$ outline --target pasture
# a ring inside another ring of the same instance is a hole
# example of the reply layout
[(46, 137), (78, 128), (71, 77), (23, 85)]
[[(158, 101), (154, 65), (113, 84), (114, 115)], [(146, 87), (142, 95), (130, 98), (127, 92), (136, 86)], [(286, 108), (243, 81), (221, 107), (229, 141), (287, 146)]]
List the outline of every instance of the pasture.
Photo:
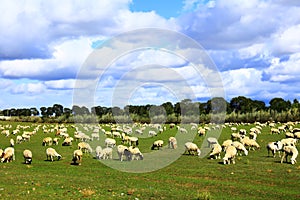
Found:
[[(84, 154), (81, 166), (71, 165), (72, 153), (77, 147), (78, 141), (74, 141), (72, 146), (61, 146), (61, 139), (58, 146), (53, 146), (62, 156), (62, 160), (51, 162), (46, 160), (45, 151), (48, 146), (42, 146), (42, 139), (47, 136), (55, 137), (55, 133), (44, 133), (41, 128), (27, 141), (15, 145), (16, 160), (9, 163), (0, 163), (0, 199), (112, 199), (198, 199), (300, 199), (300, 160), (294, 165), (287, 163), (280, 164), (280, 157), (268, 157), (266, 147), (267, 143), (285, 138), (284, 133), (270, 135), (270, 127), (264, 126), (256, 141), (260, 144), (261, 149), (254, 151), (250, 151), (248, 156), (239, 156), (236, 160), (236, 164), (224, 165), (221, 160), (214, 160), (188, 155), (183, 155), (170, 165), (156, 171), (145, 173), (127, 173), (111, 168), (94, 158), (94, 154)], [(139, 147), (142, 152), (150, 152), (153, 141), (160, 139), (164, 140), (166, 145), (169, 137), (177, 133), (176, 129), (170, 129), (168, 124), (166, 130), (153, 137), (139, 138)], [(17, 125), (28, 126), (30, 130), (37, 126), (51, 126), (51, 124), (34, 124), (10, 122), (0, 122), (1, 126), (11, 125), (10, 131), (15, 129)], [(31, 165), (25, 165), (22, 153), (24, 149), (30, 149), (33, 153), (33, 161)], [(16, 135), (11, 134), (7, 137), (1, 133), (0, 138), (0, 148), (8, 147), (10, 138), (15, 139)], [(229, 125), (222, 129), (222, 134), (218, 140), (220, 144), (226, 139), (230, 139), (231, 131)], [(235, 126), (239, 129), (243, 128), (248, 130), (256, 125), (253, 124), (245, 124)], [(200, 147), (204, 137), (196, 135), (194, 141)], [(68, 124), (68, 134), (73, 135), (75, 130)], [(115, 153), (113, 159), (104, 162), (120, 162)], [(97, 143), (104, 146), (102, 137)], [(101, 125), (109, 132), (109, 126)], [(146, 162), (146, 159), (131, 162)], [(117, 144), (121, 143), (121, 139), (117, 139)], [(130, 161), (124, 161), (124, 166)], [(190, 130), (189, 125), (185, 129)]]

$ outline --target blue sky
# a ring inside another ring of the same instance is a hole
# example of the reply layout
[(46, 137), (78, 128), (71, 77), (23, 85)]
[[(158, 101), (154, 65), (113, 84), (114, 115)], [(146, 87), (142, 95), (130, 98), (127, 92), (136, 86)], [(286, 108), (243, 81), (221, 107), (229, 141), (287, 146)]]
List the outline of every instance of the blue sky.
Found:
[[(289, 100), (300, 99), (300, 3), (296, 0), (254, 0), (250, 1), (236, 0), (150, 0), (95, 0), (84, 2), (79, 0), (53, 1), (32, 1), (2, 0), (0, 8), (0, 109), (49, 106), (58, 103), (71, 108), (77, 90), (83, 91), (81, 98), (92, 97), (89, 102), (78, 102), (89, 105), (118, 106), (125, 104), (160, 104), (166, 101), (176, 102), (185, 97), (195, 99), (208, 99), (214, 96), (211, 90), (218, 90), (219, 94), (228, 100), (234, 97), (243, 96), (267, 102), (276, 96)], [(144, 28), (153, 28), (172, 31), (190, 38), (204, 48), (206, 54), (197, 57), (205, 60), (203, 56), (207, 56), (214, 62), (217, 72), (213, 74), (221, 77), (222, 88), (217, 88), (209, 67), (198, 63), (199, 72), (194, 70), (193, 63), (179, 56), (186, 55), (193, 59), (193, 49), (187, 49), (178, 42), (178, 48), (167, 51), (160, 47), (169, 47), (170, 41), (179, 42), (171, 39), (164, 43), (162, 37), (155, 35), (133, 35), (125, 41), (112, 41), (108, 47), (106, 42), (125, 33)], [(126, 52), (113, 60), (109, 60), (118, 50), (136, 46), (144, 41), (160, 42), (161, 46), (154, 49), (137, 49), (132, 52)], [(100, 56), (95, 58), (91, 56), (99, 47)], [(110, 66), (98, 66), (105, 61), (109, 62)]]

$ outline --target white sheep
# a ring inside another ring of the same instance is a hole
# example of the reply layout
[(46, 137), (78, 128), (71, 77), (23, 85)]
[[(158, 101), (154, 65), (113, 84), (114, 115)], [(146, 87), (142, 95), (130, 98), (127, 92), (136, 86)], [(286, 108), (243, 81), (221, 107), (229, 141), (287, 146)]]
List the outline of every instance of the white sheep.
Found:
[(233, 141), (229, 139), (227, 140), (226, 140), (222, 143), (222, 147), (224, 151), (225, 151), (225, 150), (228, 146), (232, 145)]
[(52, 144), (52, 138), (50, 137), (46, 137), (45, 139), (44, 137), (42, 144), (44, 146), (48, 146), (46, 145), (51, 146)]
[(281, 141), (276, 141), (278, 142), (269, 142), (267, 145), (268, 155), (269, 157), (269, 152), (271, 151), (273, 155), (273, 157), (276, 157), (276, 152), (278, 152), (280, 158), (280, 151), (281, 151), (283, 147), (283, 143), (282, 145)]
[(154, 137), (152, 136), (157, 136), (157, 133), (155, 131), (151, 130), (148, 132), (148, 135)]
[(225, 156), (223, 158), (223, 163), (226, 164), (230, 164), (230, 162), (233, 164), (235, 164), (235, 158), (237, 153), (237, 149), (232, 145), (228, 146), (227, 146), (225, 150)]
[(169, 137), (168, 143), (168, 147), (174, 149), (178, 148), (177, 147), (177, 139), (174, 137)]
[(282, 145), (285, 146), (295, 146), (297, 141), (297, 139), (293, 138), (285, 138), (281, 140)]
[(95, 139), (100, 140), (100, 136), (99, 133), (94, 132), (94, 133), (91, 134), (91, 140), (93, 141)]
[(9, 162), (10, 162), (14, 160), (15, 160), (15, 152), (13, 147), (7, 147), (3, 152), (1, 160), (1, 162), (6, 162), (4, 161)]
[(26, 149), (23, 151), (24, 163), (27, 164), (31, 164), (32, 160), (32, 152), (30, 150)]
[(103, 160), (108, 159), (112, 159), (112, 155), (113, 151), (112, 148), (108, 147), (107, 147), (103, 149), (102, 149), (99, 156), (99, 159), (105, 159)]
[(237, 141), (233, 141), (232, 146), (233, 144), (234, 148), (235, 146), (238, 152), (237, 155), (240, 151), (240, 155), (242, 155), (242, 151), (246, 157), (248, 155), (248, 151), (243, 144)]
[(14, 139), (11, 138), (10, 141), (10, 146), (13, 147), (14, 147), (15, 141), (14, 143)]
[(123, 160), (124, 155), (126, 158), (126, 160), (130, 161), (132, 159), (132, 155), (127, 146), (122, 145), (118, 145), (117, 147), (117, 151), (120, 161), (124, 161)]
[(73, 159), (72, 157), (73, 164), (76, 164), (81, 165), (83, 153), (81, 150), (77, 149), (78, 150), (74, 150), (73, 155)]
[(90, 145), (88, 143), (84, 142), (80, 142), (79, 144), (78, 142), (78, 148), (80, 151), (81, 149), (83, 153), (92, 153), (92, 149)]
[(201, 152), (197, 145), (194, 143), (190, 142), (186, 142), (185, 145), (185, 153), (187, 150), (189, 154), (193, 153), (193, 155), (194, 155), (198, 154), (196, 155), (200, 156)]
[(99, 159), (100, 159), (101, 154), (102, 150), (102, 147), (101, 146), (97, 146), (95, 150), (96, 158)]
[(54, 159), (54, 157), (57, 157), (57, 160), (60, 160), (62, 156), (56, 152), (56, 150), (52, 148), (47, 148), (46, 151), (47, 160), (49, 160), (49, 157), (52, 162)]
[(255, 140), (248, 138), (250, 137), (246, 137), (242, 139), (241, 138), (241, 142), (244, 146), (249, 148), (249, 152), (251, 149), (256, 150), (254, 149), (259, 149), (260, 147), (260, 146)]
[(136, 137), (130, 137), (128, 138), (129, 140), (129, 145), (132, 146), (138, 146), (139, 142), (138, 143), (138, 138)]
[(72, 144), (73, 138), (72, 137), (69, 137), (65, 138), (62, 144), (62, 146), (71, 146)]
[(290, 155), (292, 156), (290, 160), (291, 160), (291, 164), (295, 164), (296, 163), (296, 159), (298, 155), (298, 151), (296, 147), (294, 146), (284, 146), (283, 149), (283, 153), (281, 161), (282, 164), (285, 157), (286, 161), (287, 162), (288, 162), (288, 158), (286, 158)]
[(217, 143), (218, 144), (213, 144), (213, 146), (212, 144), (213, 148), (210, 154), (210, 158), (213, 159), (215, 158), (216, 160), (217, 158), (220, 159), (221, 157), (221, 153), (222, 149), (221, 145)]
[(60, 139), (56, 137), (54, 138), (53, 139), (53, 145), (58, 145), (59, 140)]
[(151, 149), (154, 150), (156, 147), (158, 150), (163, 146), (164, 142), (163, 140), (158, 140), (154, 141), (154, 143), (152, 145)]
[(17, 135), (16, 138), (16, 143), (19, 144), (23, 141), (23, 137), (19, 135)]
[(132, 156), (132, 160), (136, 159), (137, 160), (143, 160), (144, 156), (143, 155), (140, 151), (138, 147), (135, 147), (131, 146), (127, 149), (131, 152)]
[(106, 147), (110, 147), (113, 148), (116, 144), (116, 140), (112, 138), (106, 138), (105, 141), (105, 145)]

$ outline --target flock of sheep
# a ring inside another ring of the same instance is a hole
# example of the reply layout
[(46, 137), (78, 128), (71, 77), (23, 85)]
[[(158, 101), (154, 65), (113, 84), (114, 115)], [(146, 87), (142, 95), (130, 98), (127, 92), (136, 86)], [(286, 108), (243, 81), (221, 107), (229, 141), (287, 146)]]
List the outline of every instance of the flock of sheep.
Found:
[[(62, 146), (73, 146), (73, 141), (77, 141), (77, 148), (73, 152), (71, 164), (81, 165), (83, 154), (93, 153), (96, 159), (113, 159), (113, 152), (116, 151), (120, 161), (144, 160), (144, 156), (139, 147), (139, 135), (147, 133), (149, 137), (155, 137), (167, 130), (168, 127), (158, 124), (136, 124), (130, 125), (118, 125), (114, 124), (98, 125), (80, 125), (46, 124), (34, 124), (33, 127), (26, 125), (17, 125), (17, 127), (13, 127), (9, 124), (4, 125), (0, 125), (0, 132), (7, 137), (13, 135), (10, 140), (10, 146), (0, 151), (1, 162), (10, 162), (15, 160), (15, 145), (24, 142), (28, 142), (40, 129), (45, 135), (40, 145), (49, 146), (46, 150), (46, 159), (52, 161), (59, 160), (63, 157), (55, 150), (54, 146), (59, 144), (60, 140)], [(274, 158), (277, 153), (281, 158), (281, 163), (288, 162), (288, 156), (291, 156), (290, 160), (291, 164), (295, 164), (298, 155), (298, 151), (296, 145), (298, 139), (300, 139), (300, 129), (295, 127), (298, 123), (292, 122), (278, 125), (272, 122), (267, 123), (255, 123), (255, 126), (251, 128), (249, 132), (245, 129), (237, 129), (237, 124), (229, 123), (224, 124), (223, 127), (230, 127), (232, 136), (221, 143), (218, 142), (217, 138), (210, 137), (206, 137), (207, 141), (211, 148), (209, 158), (214, 159), (220, 159), (223, 153), (223, 164), (235, 164), (235, 158), (238, 156), (247, 156), (251, 150), (254, 151), (261, 148), (257, 141), (261, 132), (263, 126), (270, 126), (270, 134), (280, 134), (285, 136), (281, 140), (269, 142), (266, 147), (268, 151), (268, 156), (271, 151)], [(210, 128), (220, 128), (220, 125), (209, 125), (201, 126), (191, 123), (190, 129), (198, 132), (199, 137), (208, 136)], [(193, 141), (184, 143), (185, 153), (200, 156), (202, 151)], [(33, 157), (31, 149), (24, 149), (23, 154), (25, 164), (31, 164)], [(161, 149), (164, 147), (164, 140), (158, 139), (153, 142), (150, 150)], [(190, 130), (171, 123), (168, 128), (173, 129), (177, 129), (179, 134), (187, 134)], [(172, 136), (168, 138), (167, 145), (169, 149), (177, 149), (177, 139)], [(93, 149), (90, 144), (93, 141), (99, 144)], [(105, 138), (101, 147), (100, 138)], [(281, 157), (280, 152), (283, 152)]]

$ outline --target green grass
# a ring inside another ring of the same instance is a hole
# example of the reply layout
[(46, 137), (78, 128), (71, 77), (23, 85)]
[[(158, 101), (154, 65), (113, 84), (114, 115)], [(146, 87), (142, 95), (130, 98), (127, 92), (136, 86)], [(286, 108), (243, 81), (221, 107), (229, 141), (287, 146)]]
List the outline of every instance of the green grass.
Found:
[[(42, 146), (42, 139), (46, 136), (54, 136), (54, 134), (45, 134), (40, 131), (32, 137), (31, 141), (15, 145), (16, 160), (10, 163), (0, 163), (0, 199), (80, 199), (84, 198), (93, 199), (199, 199), (300, 199), (299, 189), (300, 185), (300, 164), (293, 165), (285, 163), (280, 165), (280, 158), (267, 157), (266, 144), (270, 141), (275, 141), (284, 137), (284, 135), (269, 135), (269, 128), (265, 127), (261, 135), (258, 135), (258, 142), (262, 148), (257, 151), (251, 151), (248, 156), (243, 156), (238, 158), (235, 165), (223, 165), (220, 160), (212, 160), (195, 156), (183, 155), (170, 165), (156, 171), (145, 173), (126, 173), (109, 167), (95, 159), (90, 155), (84, 155), (81, 166), (71, 165), (72, 153), (77, 147), (77, 141), (71, 147), (58, 145), (53, 147), (64, 157), (59, 161), (50, 162), (46, 160), (45, 150), (47, 147)], [(176, 135), (176, 130), (169, 130), (152, 138), (141, 138), (139, 147), (142, 152), (149, 152), (153, 141), (159, 139), (163, 139), (166, 145), (168, 136)], [(31, 149), (33, 153), (33, 162), (30, 166), (23, 164), (22, 152), (26, 148)], [(219, 139), (220, 143), (226, 139), (230, 138), (230, 128), (224, 128)], [(0, 148), (8, 147), (10, 137), (6, 138), (4, 135), (0, 135)], [(194, 142), (201, 146), (202, 138), (196, 136)], [(120, 164), (127, 164), (116, 160), (116, 156), (114, 153), (114, 159), (106, 162), (116, 162)], [(255, 125), (244, 125), (237, 127), (249, 129)], [(146, 157), (144, 161), (131, 161), (137, 163), (146, 162)], [(5, 125), (10, 122), (0, 122)], [(10, 123), (15, 127), (17, 123)], [(99, 141), (102, 146), (105, 142)], [(70, 131), (71, 136), (74, 131)], [(168, 151), (163, 149), (158, 151)]]

